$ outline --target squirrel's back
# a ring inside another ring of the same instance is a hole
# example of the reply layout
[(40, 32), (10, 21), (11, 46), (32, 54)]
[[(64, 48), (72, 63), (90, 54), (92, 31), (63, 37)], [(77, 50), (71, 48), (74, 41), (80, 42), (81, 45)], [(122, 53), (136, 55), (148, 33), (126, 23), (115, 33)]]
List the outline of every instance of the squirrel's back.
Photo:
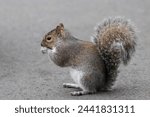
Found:
[[(105, 20), (95, 28), (96, 31), (94, 35), (92, 38), (94, 42), (97, 46), (101, 56), (104, 61), (106, 67), (107, 73), (106, 84), (111, 85), (113, 85), (113, 80), (114, 82), (117, 76), (118, 68), (121, 62), (123, 62), (124, 65), (127, 65), (131, 58), (131, 57), (135, 51), (136, 42), (136, 38), (135, 29), (131, 22), (122, 18), (118, 18), (118, 17), (116, 18), (109, 18)], [(108, 87), (110, 87), (109, 85)]]

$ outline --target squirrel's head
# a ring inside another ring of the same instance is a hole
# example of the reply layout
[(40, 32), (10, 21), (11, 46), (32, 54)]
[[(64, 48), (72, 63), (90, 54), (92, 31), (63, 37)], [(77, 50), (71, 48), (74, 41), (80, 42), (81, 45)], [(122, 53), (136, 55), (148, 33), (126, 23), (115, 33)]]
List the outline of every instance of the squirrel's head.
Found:
[(57, 27), (46, 34), (43, 39), (41, 43), (41, 49), (42, 53), (46, 53), (49, 48), (50, 50), (54, 49), (55, 45), (56, 47), (56, 42), (61, 39), (63, 39), (63, 37), (65, 36), (64, 27), (64, 26), (61, 22)]

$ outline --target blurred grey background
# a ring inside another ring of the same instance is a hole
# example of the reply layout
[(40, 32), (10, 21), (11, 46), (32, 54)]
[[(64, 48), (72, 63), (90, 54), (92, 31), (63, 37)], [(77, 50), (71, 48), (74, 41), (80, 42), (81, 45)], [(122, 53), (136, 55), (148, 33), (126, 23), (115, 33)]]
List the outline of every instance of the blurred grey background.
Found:
[[(150, 99), (150, 30), (150, 0), (0, 0), (0, 99), (94, 99), (105, 99)], [(134, 22), (137, 27), (138, 31), (138, 37), (139, 37), (137, 49), (135, 55), (127, 67), (121, 67), (121, 71), (119, 75), (113, 91), (111, 92), (101, 92), (97, 94), (93, 95), (89, 95), (77, 97), (72, 97), (69, 93), (75, 89), (63, 89), (61, 85), (65, 82), (73, 82), (69, 75), (68, 69), (65, 68), (63, 69), (53, 64), (53, 62), (49, 61), (46, 55), (42, 55), (40, 51), (40, 43), (44, 34), (54, 28), (60, 22), (64, 23), (65, 27), (70, 30), (73, 35), (81, 39), (85, 40), (89, 40), (90, 35), (94, 32), (93, 28), (96, 24), (109, 16), (123, 16), (130, 19)]]

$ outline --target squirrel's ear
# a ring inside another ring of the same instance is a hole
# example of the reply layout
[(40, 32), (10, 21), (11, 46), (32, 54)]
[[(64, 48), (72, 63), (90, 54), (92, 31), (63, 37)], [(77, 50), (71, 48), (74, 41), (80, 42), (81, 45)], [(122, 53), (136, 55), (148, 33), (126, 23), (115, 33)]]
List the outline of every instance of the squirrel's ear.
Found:
[(56, 33), (61, 36), (65, 35), (64, 34), (64, 26), (61, 22), (56, 28)]
[(59, 26), (64, 29), (64, 27), (63, 23), (60, 23)]

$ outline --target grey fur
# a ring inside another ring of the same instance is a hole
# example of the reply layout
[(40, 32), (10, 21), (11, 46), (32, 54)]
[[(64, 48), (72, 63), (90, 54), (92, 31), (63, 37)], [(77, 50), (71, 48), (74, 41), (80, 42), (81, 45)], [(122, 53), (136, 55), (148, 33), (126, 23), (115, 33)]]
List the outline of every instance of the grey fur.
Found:
[[(127, 64), (131, 58), (132, 54), (134, 53), (135, 49), (136, 41), (135, 43), (136, 37), (134, 27), (130, 24), (128, 20), (124, 20), (123, 18), (109, 18), (105, 20), (95, 28), (95, 33), (92, 37), (92, 42), (83, 41), (75, 38), (66, 30), (63, 30), (63, 26), (61, 32), (63, 36), (58, 35), (56, 36), (55, 29), (48, 33), (45, 37), (41, 44), (43, 47), (47, 47), (49, 48), (55, 49), (49, 52), (49, 55), (52, 61), (57, 65), (61, 67), (68, 67), (71, 69), (70, 72), (72, 77), (76, 84), (66, 83), (62, 85), (66, 88), (79, 88), (82, 90), (80, 91), (71, 92), (71, 95), (76, 96), (96, 93), (97, 91), (104, 90), (110, 90), (114, 84), (115, 81), (118, 74), (118, 68), (121, 62), (123, 62), (126, 66)], [(48, 44), (45, 42), (46, 38), (47, 35), (51, 35), (55, 36), (55, 39), (53, 36), (53, 44)]]

